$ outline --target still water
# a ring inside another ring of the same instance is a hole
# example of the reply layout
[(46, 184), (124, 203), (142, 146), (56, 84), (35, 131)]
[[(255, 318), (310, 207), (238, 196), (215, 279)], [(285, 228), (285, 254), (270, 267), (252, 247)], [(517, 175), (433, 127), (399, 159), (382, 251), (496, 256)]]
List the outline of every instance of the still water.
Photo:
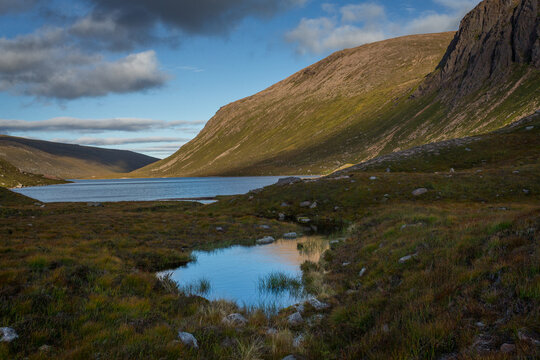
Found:
[[(188, 288), (192, 285), (196, 285), (203, 279), (210, 284), (208, 292), (200, 295), (210, 300), (216, 300), (223, 299), (235, 302), (240, 306), (251, 306), (280, 309), (297, 303), (301, 300), (308, 298), (304, 293), (286, 289), (280, 292), (266, 291), (260, 287), (261, 279), (265, 279), (270, 274), (280, 273), (292, 278), (301, 279), (300, 265), (307, 260), (317, 262), (322, 254), (329, 246), (328, 240), (320, 237), (304, 237), (296, 240), (278, 240), (272, 244), (252, 246), (233, 246), (228, 248), (211, 251), (197, 251), (193, 253), (197, 260), (177, 269), (160, 273), (158, 277), (168, 273), (174, 281), (178, 283), (180, 288)], [(302, 243), (302, 248), (298, 249), (297, 243)]]
[(105, 202), (128, 201), (146, 201), (170, 199), (195, 198), (213, 197), (219, 195), (230, 195), (243, 194), (255, 189), (274, 184), (282, 177), (275, 176), (264, 176), (260, 177), (215, 177), (193, 178), (167, 178), (133, 179), (87, 180), (73, 180), (75, 183), (37, 187), (30, 187), (13, 190), (17, 192), (43, 202)]

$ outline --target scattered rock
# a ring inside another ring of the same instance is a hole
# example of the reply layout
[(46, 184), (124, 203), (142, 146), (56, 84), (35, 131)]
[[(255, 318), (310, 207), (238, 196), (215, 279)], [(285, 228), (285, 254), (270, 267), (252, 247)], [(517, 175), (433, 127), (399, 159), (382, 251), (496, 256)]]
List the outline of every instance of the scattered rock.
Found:
[(529, 131), (534, 129), (534, 126), (530, 126), (526, 127), (526, 130)]
[(291, 355), (289, 355), (285, 357), (281, 360), (297, 360), (295, 356)]
[(302, 207), (306, 208), (311, 206), (313, 204), (309, 201), (305, 201), (301, 202), (299, 206)]
[(285, 221), (286, 217), (285, 214), (281, 213), (278, 215), (279, 222), (280, 221)]
[(455, 173), (455, 169), (453, 168), (451, 168), (450, 171), (450, 173)]
[(489, 352), (493, 350), (493, 346), (494, 338), (489, 335), (483, 334), (479, 334), (481, 335), (476, 336), (473, 342), (471, 349), (477, 353), (482, 354), (488, 353)]
[(512, 353), (516, 350), (516, 346), (513, 344), (505, 343), (501, 345), (500, 350), (502, 352), (507, 354)]
[(310, 305), (318, 311), (320, 311), (329, 308), (330, 305), (326, 303), (322, 302), (315, 298), (310, 298), (306, 303), (310, 304)]
[(302, 324), (303, 322), (304, 321), (300, 312), (298, 312), (291, 314), (288, 318), (288, 323), (292, 326), (298, 326)]
[(52, 347), (48, 345), (44, 345), (40, 346), (38, 350), (42, 352), (50, 352), (52, 349)]
[(283, 235), (283, 238), (286, 239), (296, 239), (298, 236), (296, 232), (289, 232), (291, 233), (287, 233)]
[(473, 151), (469, 148), (465, 148), (465, 151), (469, 152)]
[(390, 167), (389, 169), (388, 167), (386, 170), (387, 173), (390, 173), (391, 171)]
[(530, 193), (530, 190), (526, 189), (524, 189), (522, 190), (525, 195), (526, 193), (526, 195)]
[(266, 330), (266, 334), (270, 336), (272, 335), (276, 335), (278, 332), (278, 330), (274, 328), (269, 328)]
[(307, 320), (309, 326), (313, 326), (320, 323), (324, 318), (324, 315), (322, 314), (316, 314), (312, 316)]
[(418, 254), (416, 253), (414, 254), (408, 255), (403, 257), (399, 259), (399, 263), (403, 264), (409, 261), (418, 256)]
[(285, 208), (291, 206), (287, 203), (283, 202), (280, 206)]
[(413, 196), (420, 196), (428, 192), (428, 189), (424, 188), (419, 188), (415, 190), (412, 193)]
[(517, 170), (512, 172), (514, 173), (512, 174), (518, 174), (521, 172)]
[(306, 224), (312, 221), (310, 220), (312, 219), (305, 217), (299, 217), (297, 218), (298, 222)]
[(486, 325), (482, 322), (478, 322), (477, 321), (476, 326), (480, 328), (484, 328), (485, 326)]
[(89, 207), (103, 207), (103, 204), (99, 202), (88, 202), (87, 205)]
[(368, 179), (371, 180), (377, 180), (377, 177), (376, 176), (372, 176)]
[(269, 225), (262, 225), (258, 226), (262, 229), (263, 229), (267, 230), (271, 228)]
[(257, 240), (256, 243), (260, 245), (270, 244), (274, 242), (276, 240), (271, 236), (267, 236)]
[(302, 334), (300, 334), (294, 338), (293, 343), (293, 347), (297, 348), (301, 346), (305, 339), (304, 335)]
[(0, 337), (0, 342), (11, 342), (17, 338), (18, 338), (18, 334), (16, 332), (13, 328), (5, 327), (0, 327), (0, 335), (2, 335), (1, 339)]
[(248, 320), (242, 315), (238, 313), (233, 313), (223, 318), (222, 322), (230, 326), (243, 326), (247, 324)]
[(311, 204), (310, 208), (313, 209), (317, 208), (318, 205), (317, 202), (313, 202), (315, 203)]
[(520, 340), (528, 342), (533, 344), (537, 346), (540, 346), (540, 336), (537, 334), (533, 332), (529, 331), (525, 329), (520, 329), (518, 332), (518, 337)]
[(359, 277), (363, 277), (366, 272), (367, 271), (365, 267), (361, 269), (358, 275)]
[(198, 349), (198, 344), (196, 339), (191, 333), (183, 332), (179, 332), (178, 335), (179, 339), (181, 340), (183, 344), (194, 349)]
[(295, 308), (297, 312), (302, 313), (305, 311), (305, 308), (303, 303), (299, 304), (295, 304), (294, 307)]
[(282, 178), (278, 180), (277, 185), (288, 185), (300, 182), (302, 181), (302, 179), (297, 177), (288, 177), (286, 178)]
[(216, 226), (216, 231), (221, 232), (225, 231), (224, 230), (223, 227), (218, 226), (217, 228)]
[(337, 211), (341, 208), (339, 206), (335, 206), (334, 209), (334, 211)]

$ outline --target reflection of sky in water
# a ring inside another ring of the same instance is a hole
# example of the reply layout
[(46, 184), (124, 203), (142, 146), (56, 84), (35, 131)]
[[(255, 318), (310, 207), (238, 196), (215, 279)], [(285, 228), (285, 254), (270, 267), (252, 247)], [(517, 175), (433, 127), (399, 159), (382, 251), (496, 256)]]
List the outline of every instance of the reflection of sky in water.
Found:
[[(311, 238), (304, 238), (297, 240), (279, 240), (272, 244), (248, 247), (242, 246), (235, 246), (210, 252), (202, 251), (196, 251), (192, 254), (196, 255), (197, 261), (172, 271), (172, 279), (181, 285), (192, 284), (203, 278), (209, 280), (211, 286), (210, 292), (203, 296), (211, 300), (224, 299), (235, 301), (240, 305), (254, 306), (266, 304), (275, 305), (279, 307), (285, 307), (296, 303), (300, 300), (287, 292), (278, 295), (270, 294), (261, 294), (258, 287), (260, 278), (264, 277), (273, 272), (281, 272), (291, 276), (301, 276), (300, 264), (307, 260), (318, 261), (323, 250), (327, 248), (327, 242), (321, 239)], [(313, 246), (314, 250), (308, 253), (297, 250), (297, 242), (311, 242), (315, 241), (322, 246)]]

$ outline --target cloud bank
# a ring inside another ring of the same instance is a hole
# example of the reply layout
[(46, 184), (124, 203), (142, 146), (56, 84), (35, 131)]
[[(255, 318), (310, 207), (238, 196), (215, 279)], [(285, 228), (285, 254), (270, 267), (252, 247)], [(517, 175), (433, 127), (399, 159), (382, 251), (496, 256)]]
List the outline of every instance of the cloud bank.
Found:
[(29, 132), (38, 131), (42, 132), (75, 131), (91, 133), (100, 133), (108, 131), (114, 131), (133, 132), (164, 129), (172, 129), (185, 127), (190, 128), (195, 125), (203, 125), (206, 121), (173, 121), (169, 122), (161, 120), (130, 118), (94, 119), (81, 119), (69, 117), (60, 117), (39, 121), (11, 120), (6, 120), (0, 119), (0, 133), (23, 132)]
[[(184, 143), (191, 140), (187, 138), (167, 137), (159, 137), (155, 136), (153, 137), (127, 138), (106, 138), (84, 137), (76, 139), (53, 139), (54, 142), (77, 144), (82, 145), (103, 146), (126, 145), (132, 144), (155, 143), (173, 143), (177, 144)], [(178, 147), (178, 145), (167, 145), (170, 147)]]

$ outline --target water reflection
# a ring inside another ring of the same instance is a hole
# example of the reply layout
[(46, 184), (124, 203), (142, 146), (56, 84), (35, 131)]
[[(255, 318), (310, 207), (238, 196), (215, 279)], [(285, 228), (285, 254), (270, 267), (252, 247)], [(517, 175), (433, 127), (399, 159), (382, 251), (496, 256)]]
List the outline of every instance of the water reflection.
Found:
[[(317, 262), (322, 254), (329, 246), (328, 241), (320, 237), (305, 237), (295, 240), (279, 240), (271, 244), (250, 247), (242, 246), (234, 246), (213, 251), (194, 251), (197, 261), (175, 270), (165, 272), (182, 287), (192, 284), (200, 284), (201, 279), (205, 279), (206, 298), (212, 300), (224, 299), (236, 302), (239, 306), (262, 307), (266, 309), (277, 309), (289, 306), (296, 303), (305, 296), (299, 289), (296, 282), (301, 278), (300, 265), (307, 260)], [(273, 289), (268, 292), (264, 289)]]

